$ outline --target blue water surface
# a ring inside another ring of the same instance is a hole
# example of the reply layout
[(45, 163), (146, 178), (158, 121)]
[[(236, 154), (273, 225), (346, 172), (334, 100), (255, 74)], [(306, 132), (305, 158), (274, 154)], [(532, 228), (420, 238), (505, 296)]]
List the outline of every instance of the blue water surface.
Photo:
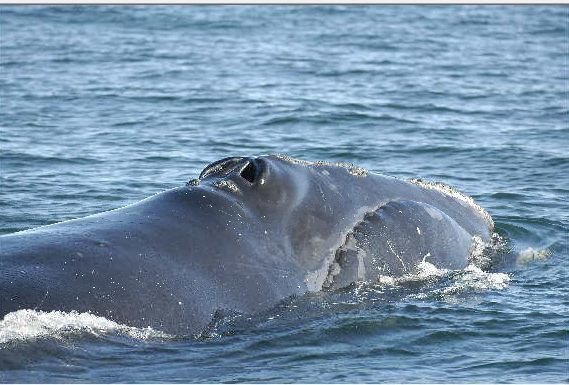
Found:
[(368, 283), (333, 293), (314, 293), (288, 300), (255, 317), (221, 317), (208, 333), (198, 337), (142, 335), (106, 326), (78, 327), (74, 319), (67, 330), (19, 339), (5, 331), (0, 344), (0, 382), (567, 382), (569, 363), (568, 329), (569, 319), (568, 248), (569, 231), (569, 46), (567, 6), (342, 6), (1, 6), (0, 10), (0, 49), (1, 168), (0, 229), (5, 234), (121, 207), (192, 179), (210, 162), (232, 155), (248, 156), (281, 153), (307, 160), (341, 161), (393, 176), (446, 182), (471, 197), (491, 214), (511, 253), (509, 262), (491, 272), (460, 272), (392, 285)]

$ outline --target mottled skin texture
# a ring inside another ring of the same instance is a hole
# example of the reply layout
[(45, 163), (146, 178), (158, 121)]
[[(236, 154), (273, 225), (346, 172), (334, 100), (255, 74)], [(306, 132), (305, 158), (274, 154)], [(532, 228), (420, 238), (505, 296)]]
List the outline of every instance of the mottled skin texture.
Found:
[(449, 195), (402, 180), (326, 163), (309, 163), (278, 156), (253, 158), (226, 158), (207, 167), (199, 178), (186, 186), (166, 191), (124, 208), (4, 236), (1, 241), (0, 315), (20, 309), (53, 310), (91, 312), (124, 324), (141, 327), (149, 326), (172, 333), (198, 333), (206, 327), (217, 309), (249, 313), (258, 312), (291, 295), (341, 287), (359, 279), (375, 279), (380, 274), (400, 275), (409, 271), (428, 254), (427, 260), (440, 267), (459, 268), (466, 266), (471, 235), (489, 238), (493, 225), (479, 208)]

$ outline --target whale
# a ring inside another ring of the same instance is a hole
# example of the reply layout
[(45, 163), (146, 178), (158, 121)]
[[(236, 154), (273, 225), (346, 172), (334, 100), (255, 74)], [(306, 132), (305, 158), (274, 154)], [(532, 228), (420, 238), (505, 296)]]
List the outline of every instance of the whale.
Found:
[(411, 273), (425, 260), (439, 268), (462, 269), (467, 266), (477, 242), (491, 239), (495, 224), (489, 214), (469, 197), (442, 183), (402, 179), (370, 172), (360, 167), (341, 163), (303, 161), (283, 155), (267, 155), (256, 157), (228, 157), (208, 165), (196, 179), (122, 208), (11, 234), (0, 236), (0, 316), (22, 309), (42, 311), (89, 312), (129, 326), (153, 328), (174, 334), (198, 334), (206, 328), (218, 311), (254, 314), (269, 309), (288, 297), (312, 292), (337, 290), (359, 281), (373, 281), (382, 276), (396, 277)]

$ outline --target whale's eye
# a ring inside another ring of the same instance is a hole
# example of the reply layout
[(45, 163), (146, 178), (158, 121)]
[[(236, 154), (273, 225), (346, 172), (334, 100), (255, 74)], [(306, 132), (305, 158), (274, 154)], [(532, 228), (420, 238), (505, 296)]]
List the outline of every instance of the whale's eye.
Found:
[(251, 183), (255, 182), (257, 178), (258, 171), (257, 167), (253, 161), (249, 161), (246, 166), (242, 169), (240, 173), (241, 177), (242, 177)]

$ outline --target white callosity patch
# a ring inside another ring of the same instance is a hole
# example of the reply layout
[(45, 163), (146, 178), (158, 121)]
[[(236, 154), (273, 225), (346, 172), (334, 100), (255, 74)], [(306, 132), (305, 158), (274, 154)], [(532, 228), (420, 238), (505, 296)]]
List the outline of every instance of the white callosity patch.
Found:
[(363, 177), (367, 176), (366, 170), (361, 167), (340, 162), (335, 162), (337, 163), (322, 161), (313, 162), (292, 158), (286, 155), (281, 154), (277, 154), (272, 156), (274, 157), (292, 164), (306, 165), (315, 166), (335, 166), (345, 168), (349, 174), (359, 177)]
[(234, 182), (227, 180), (221, 180), (214, 183), (215, 187), (225, 190), (229, 192), (235, 192), (239, 190), (237, 186)]
[(89, 333), (97, 336), (109, 333), (119, 333), (128, 335), (129, 337), (143, 340), (153, 338), (172, 338), (168, 334), (149, 328), (137, 328), (119, 324), (106, 318), (87, 313), (53, 311), (49, 312), (38, 311), (26, 309), (8, 313), (0, 323), (0, 343), (4, 343), (21, 340), (25, 341), (40, 338), (58, 338), (79, 333)]
[(201, 184), (201, 180), (199, 179), (193, 179), (188, 182), (187, 183), (188, 186), (197, 186)]

